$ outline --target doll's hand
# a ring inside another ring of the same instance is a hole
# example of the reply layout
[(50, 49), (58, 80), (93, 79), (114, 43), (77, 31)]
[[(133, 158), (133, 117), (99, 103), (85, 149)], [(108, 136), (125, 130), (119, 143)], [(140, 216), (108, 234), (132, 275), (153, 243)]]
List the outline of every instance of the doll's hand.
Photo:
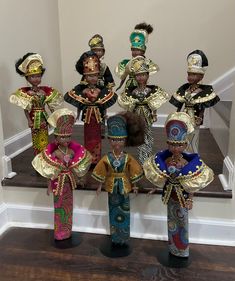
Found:
[(85, 188), (86, 183), (86, 179), (84, 176), (83, 178), (79, 178), (78, 181), (78, 185), (82, 187), (83, 188)]
[(97, 196), (99, 196), (99, 195), (101, 192), (102, 188), (102, 184), (100, 184), (96, 191)]
[(202, 118), (200, 117), (195, 116), (195, 122), (196, 126), (200, 126), (202, 123)]
[(133, 186), (132, 190), (133, 188), (133, 192), (136, 196), (138, 193), (138, 187), (134, 186)]
[(153, 120), (153, 122), (156, 122), (158, 118), (157, 119), (157, 114), (153, 114), (152, 116)]
[(49, 196), (52, 191), (52, 187), (50, 182), (48, 182), (47, 195)]
[(29, 128), (33, 128), (33, 122), (30, 120), (28, 120), (28, 126)]
[(193, 207), (193, 199), (189, 198), (185, 200), (187, 201), (186, 202), (185, 205), (186, 209), (191, 210)]
[(148, 196), (154, 193), (157, 189), (158, 188), (152, 188), (147, 194)]

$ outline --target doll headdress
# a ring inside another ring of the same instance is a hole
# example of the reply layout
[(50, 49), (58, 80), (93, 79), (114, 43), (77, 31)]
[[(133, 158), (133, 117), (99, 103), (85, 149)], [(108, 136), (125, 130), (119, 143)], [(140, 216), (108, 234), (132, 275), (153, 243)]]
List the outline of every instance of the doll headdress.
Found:
[(91, 50), (96, 49), (104, 49), (103, 38), (101, 35), (97, 34), (96, 34), (89, 40), (88, 44), (91, 49)]
[(167, 137), (167, 142), (170, 143), (187, 143), (187, 135), (193, 132), (194, 129), (191, 118), (187, 113), (183, 112), (175, 112), (168, 115), (165, 125), (165, 126)]
[(53, 127), (55, 128), (54, 131), (54, 135), (63, 136), (71, 136), (72, 134), (73, 125), (74, 125), (76, 118), (76, 114), (72, 111), (66, 108), (62, 108), (53, 112), (48, 119), (48, 123)]
[(131, 60), (129, 64), (129, 68), (130, 72), (135, 73), (133, 74), (142, 73), (149, 73), (150, 71), (150, 62), (149, 60), (142, 56), (137, 56)]
[(79, 59), (76, 64), (76, 69), (81, 75), (90, 74), (96, 74), (100, 72), (100, 61), (98, 57), (94, 52), (95, 51), (88, 51), (84, 53), (83, 53)]
[(206, 56), (203, 51), (199, 50), (195, 50), (188, 55), (187, 59), (188, 67), (187, 71), (190, 73), (194, 73), (205, 74), (206, 70), (208, 66), (208, 60)]
[(33, 54), (28, 56), (23, 60), (23, 61), (18, 67), (19, 70), (23, 73), (24, 73), (24, 76), (29, 76), (35, 74), (41, 74), (43, 71), (43, 62), (42, 57), (38, 54)]
[(127, 133), (127, 127), (126, 120), (123, 116), (119, 115), (115, 115), (108, 118), (107, 122), (108, 132), (108, 137), (111, 138), (127, 138), (128, 134)]
[(130, 36), (131, 48), (133, 48), (140, 49), (145, 51), (146, 49), (146, 44), (148, 41), (148, 36), (151, 32), (152, 34), (153, 29), (151, 25), (145, 23), (141, 23), (136, 25), (134, 30), (131, 34)]

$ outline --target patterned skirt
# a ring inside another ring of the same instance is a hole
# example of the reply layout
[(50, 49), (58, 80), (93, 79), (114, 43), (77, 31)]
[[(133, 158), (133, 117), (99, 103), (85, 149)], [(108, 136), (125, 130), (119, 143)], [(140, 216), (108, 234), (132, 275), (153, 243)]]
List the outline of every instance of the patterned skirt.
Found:
[(182, 208), (179, 203), (180, 202), (173, 200), (175, 199), (170, 198), (167, 209), (168, 221), (168, 236), (169, 252), (174, 255), (180, 257), (188, 257), (189, 255), (189, 249), (188, 228), (188, 211), (186, 208)]
[(48, 127), (46, 126), (38, 129), (31, 129), (32, 141), (34, 153), (35, 156), (41, 152), (48, 144)]
[(124, 245), (122, 244), (127, 244), (130, 239), (130, 204), (129, 195), (123, 195), (119, 193), (109, 193), (108, 195), (109, 215), (110, 227), (111, 241), (114, 243)]
[(152, 151), (154, 139), (153, 136), (152, 127), (147, 125), (145, 127), (144, 143), (140, 146), (138, 148), (138, 156), (139, 162), (143, 165), (144, 162), (152, 155)]
[(84, 145), (87, 150), (91, 153), (92, 157), (92, 163), (96, 165), (101, 158), (101, 123), (97, 123), (96, 119), (94, 114), (92, 114), (89, 125), (88, 123), (85, 123), (84, 126)]
[(54, 238), (57, 240), (62, 240), (66, 239), (70, 237), (72, 232), (72, 227), (73, 205), (73, 195), (71, 186), (69, 183), (65, 183), (63, 189), (62, 195), (54, 195)]

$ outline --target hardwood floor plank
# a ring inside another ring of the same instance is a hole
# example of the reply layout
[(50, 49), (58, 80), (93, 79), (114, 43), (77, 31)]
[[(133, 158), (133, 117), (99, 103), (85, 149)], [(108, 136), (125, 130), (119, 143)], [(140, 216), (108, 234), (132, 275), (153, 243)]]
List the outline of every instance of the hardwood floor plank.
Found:
[(204, 245), (191, 244), (190, 247), (192, 263), (186, 268), (170, 268), (162, 266), (158, 261), (157, 254), (166, 249), (167, 243), (163, 241), (136, 239), (131, 240), (133, 251), (128, 257), (120, 258), (107, 258), (101, 254), (99, 247), (106, 236), (86, 233), (80, 233), (82, 241), (78, 247), (62, 250), (54, 247), (51, 238), (54, 231), (48, 230), (17, 228), (12, 228), (0, 238), (0, 280), (3, 281), (67, 281), (127, 281), (166, 281), (170, 280), (179, 281), (231, 281), (235, 280), (235, 247), (231, 247)]

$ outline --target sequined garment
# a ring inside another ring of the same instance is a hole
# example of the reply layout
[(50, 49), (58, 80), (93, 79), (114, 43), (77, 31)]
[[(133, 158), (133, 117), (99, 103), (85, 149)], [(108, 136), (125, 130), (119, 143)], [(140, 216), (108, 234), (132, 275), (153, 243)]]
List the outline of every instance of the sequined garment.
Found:
[[(115, 72), (116, 76), (125, 81), (126, 77), (127, 78), (125, 86), (125, 89), (132, 87), (137, 87), (138, 85), (134, 74), (130, 69), (130, 67), (131, 59), (125, 59), (118, 63), (118, 64), (115, 69)], [(159, 66), (151, 60), (150, 59), (146, 59), (148, 60), (149, 68), (149, 72), (151, 75), (159, 71)]]
[(50, 87), (43, 86), (38, 88), (40, 92), (33, 92), (30, 87), (25, 87), (18, 90), (10, 96), (10, 102), (28, 111), (30, 119), (33, 123), (33, 127), (31, 128), (32, 140), (33, 145), (34, 155), (36, 155), (42, 151), (46, 147), (48, 143), (48, 125), (47, 121), (48, 115), (45, 109), (46, 104), (50, 108), (51, 112), (61, 105), (63, 100), (63, 96), (59, 92), (54, 89)]
[(190, 85), (188, 82), (179, 88), (172, 96), (169, 101), (171, 103), (176, 107), (178, 111), (183, 111), (187, 113), (192, 118), (192, 122), (195, 128), (195, 132), (191, 134), (190, 139), (190, 143), (186, 151), (197, 153), (199, 145), (199, 126), (201, 125), (196, 125), (195, 118), (201, 118), (201, 124), (203, 124), (204, 111), (208, 108), (214, 106), (221, 99), (216, 94), (212, 86), (208, 85), (199, 85), (198, 89), (202, 91), (194, 93), (189, 91)]
[(102, 123), (104, 119), (104, 115), (106, 111), (106, 109), (113, 105), (116, 102), (117, 96), (112, 90), (105, 87), (96, 87), (100, 89), (100, 93), (95, 100), (91, 100), (83, 91), (88, 87), (87, 85), (79, 84), (72, 90), (66, 93), (64, 97), (65, 101), (71, 104), (77, 108), (82, 111), (82, 120), (84, 123), (84, 146), (91, 152), (93, 159), (93, 163), (96, 164), (100, 160), (101, 156), (101, 131)]
[(145, 89), (139, 89), (138, 87), (130, 88), (121, 94), (118, 98), (118, 102), (121, 107), (128, 111), (131, 111), (143, 117), (145, 121), (145, 129), (144, 144), (138, 147), (138, 158), (141, 164), (143, 164), (145, 160), (151, 156), (152, 152), (153, 143), (154, 139), (153, 140), (152, 123), (156, 120), (157, 114), (156, 112), (158, 108), (168, 100), (168, 94), (164, 90), (157, 86), (148, 85)]
[[(99, 87), (103, 87), (112, 88), (115, 86), (115, 83), (111, 72), (108, 66), (102, 61), (100, 64), (100, 71), (97, 84)], [(85, 76), (83, 76), (80, 83), (81, 84), (87, 85), (87, 83), (84, 77)]]

